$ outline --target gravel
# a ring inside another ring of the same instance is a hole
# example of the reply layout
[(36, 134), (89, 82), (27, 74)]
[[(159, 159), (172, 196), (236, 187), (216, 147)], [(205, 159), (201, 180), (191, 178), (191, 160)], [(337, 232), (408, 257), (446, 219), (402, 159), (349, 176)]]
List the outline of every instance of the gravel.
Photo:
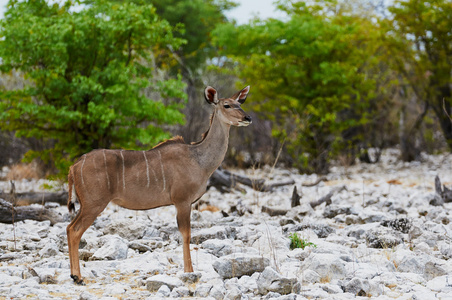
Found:
[[(303, 183), (315, 182), (319, 175), (299, 174), (296, 170), (263, 168), (251, 170), (231, 170), (239, 174), (264, 179), (269, 183), (293, 179), (298, 190), (302, 192), (301, 207), (290, 208), (293, 186), (283, 186), (270, 193), (263, 193), (244, 187), (245, 193), (239, 191), (223, 194), (212, 188), (203, 197), (200, 206), (196, 205), (192, 213), (192, 229), (191, 252), (195, 274), (184, 274), (181, 239), (177, 229), (174, 207), (164, 207), (146, 211), (130, 211), (110, 204), (83, 236), (80, 249), (82, 275), (86, 286), (75, 285), (70, 277), (66, 229), (68, 222), (53, 224), (29, 220), (10, 224), (0, 224), (0, 298), (55, 299), (151, 299), (188, 297), (218, 299), (354, 299), (359, 296), (377, 299), (452, 299), (452, 203), (435, 202), (434, 179), (437, 174), (445, 186), (452, 186), (452, 155), (423, 155), (423, 162), (404, 163), (398, 160), (398, 150), (391, 149), (384, 152), (379, 164), (357, 164), (347, 167), (337, 166), (332, 168), (325, 181), (313, 187), (302, 187)], [(344, 185), (344, 189), (332, 197), (332, 203), (310, 208), (309, 203), (318, 200), (333, 189)], [(39, 190), (46, 180), (16, 182), (17, 192)], [(290, 210), (285, 216), (271, 216), (261, 212), (262, 206)], [(306, 248), (291, 249), (289, 235), (295, 233), (306, 242)], [(51, 206), (54, 211), (69, 219), (67, 207)], [(247, 208), (243, 213), (230, 209), (238, 203)], [(9, 191), (9, 182), (0, 182), (0, 190)]]

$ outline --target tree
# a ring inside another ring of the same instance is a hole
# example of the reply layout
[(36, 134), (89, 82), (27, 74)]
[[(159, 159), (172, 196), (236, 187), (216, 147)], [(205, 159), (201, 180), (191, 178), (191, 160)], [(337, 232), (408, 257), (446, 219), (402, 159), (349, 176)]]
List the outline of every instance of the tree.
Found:
[(353, 128), (359, 128), (367, 122), (372, 113), (369, 109), (369, 100), (375, 97), (375, 76), (364, 71), (374, 67), (378, 62), (380, 32), (377, 24), (373, 23), (366, 16), (362, 17), (345, 10), (328, 10), (329, 6), (335, 8), (336, 1), (321, 1), (320, 5), (308, 5), (304, 3), (287, 1), (285, 5), (279, 6), (288, 13), (290, 20), (284, 21), (271, 19), (264, 21), (258, 20), (246, 25), (238, 26), (228, 24), (218, 27), (213, 34), (216, 42), (222, 49), (222, 53), (237, 63), (237, 71), (241, 80), (253, 83), (254, 99), (259, 102), (255, 109), (273, 121), (273, 134), (285, 143), (286, 148), (295, 163), (302, 171), (313, 172), (324, 172), (328, 170), (328, 161), (344, 147), (358, 147), (360, 137), (355, 134), (351, 137), (346, 137), (343, 133)]
[[(181, 74), (185, 83), (187, 84), (187, 90), (188, 102), (185, 110), (187, 121), (187, 126), (180, 133), (188, 140), (195, 141), (200, 138), (201, 133), (205, 131), (205, 117), (208, 113), (200, 107), (204, 100), (200, 95), (205, 86), (214, 83), (207, 83), (203, 81), (207, 63), (209, 59), (216, 55), (216, 49), (211, 42), (212, 38), (212, 32), (216, 25), (228, 22), (223, 12), (237, 5), (229, 0), (146, 0), (156, 8), (157, 14), (174, 26), (182, 25), (184, 29), (183, 32), (176, 33), (175, 36), (186, 39), (187, 43), (178, 48), (173, 48), (174, 53), (178, 59), (178, 63), (172, 66), (173, 72)], [(224, 92), (236, 92), (233, 86), (231, 91)]]
[(50, 4), (46, 0), (26, 1), (10, 0), (4, 19), (0, 21), (0, 55), (2, 59), (0, 70), (7, 74), (17, 70), (23, 73), (28, 84), (22, 88), (10, 90), (0, 90), (0, 129), (15, 131), (17, 136), (32, 137), (53, 142), (53, 148), (27, 154), (30, 158), (37, 157), (55, 162), (55, 166), (64, 174), (75, 157), (96, 148), (124, 147), (136, 149), (156, 143), (169, 136), (161, 125), (183, 123), (183, 116), (179, 110), (184, 106), (178, 101), (171, 101), (166, 105), (159, 99), (147, 99), (142, 92), (144, 88), (151, 88), (163, 97), (176, 100), (185, 98), (181, 78), (151, 81), (153, 70), (152, 63), (170, 57), (168, 46), (177, 49), (184, 41), (173, 36), (174, 28), (166, 21), (159, 19), (153, 6), (137, 1), (133, 3), (114, 3), (102, 0), (90, 1), (65, 1), (62, 5)]
[(395, 38), (394, 44), (399, 47), (392, 53), (397, 60), (396, 68), (406, 78), (420, 102), (425, 102), (425, 110), (420, 116), (419, 123), (431, 107), (438, 120), (448, 146), (452, 151), (452, 123), (449, 118), (452, 112), (452, 33), (452, 0), (432, 0), (428, 1), (412, 0), (398, 0), (389, 9), (392, 15), (387, 33), (388, 37)]

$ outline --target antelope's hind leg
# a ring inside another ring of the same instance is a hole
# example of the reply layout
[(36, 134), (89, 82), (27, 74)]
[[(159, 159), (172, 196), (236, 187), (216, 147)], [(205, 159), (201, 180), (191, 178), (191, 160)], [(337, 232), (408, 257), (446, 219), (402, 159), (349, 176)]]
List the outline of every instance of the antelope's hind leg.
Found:
[(97, 217), (104, 209), (108, 203), (108, 201), (105, 205), (99, 206), (88, 205), (90, 203), (85, 203), (79, 197), (80, 207), (79, 211), (76, 216), (72, 221), (67, 227), (67, 232), (68, 244), (70, 263), (71, 273), (71, 277), (77, 284), (84, 285), (80, 270), (79, 253), (79, 246), (81, 238), (84, 232), (92, 225), (94, 221)]

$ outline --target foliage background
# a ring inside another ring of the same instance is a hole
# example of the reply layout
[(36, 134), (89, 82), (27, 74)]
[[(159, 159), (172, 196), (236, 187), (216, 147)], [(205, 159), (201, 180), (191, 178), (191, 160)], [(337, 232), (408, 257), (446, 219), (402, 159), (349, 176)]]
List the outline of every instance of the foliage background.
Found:
[(275, 162), (298, 168), (302, 172), (327, 172), (332, 163), (353, 164), (357, 159), (370, 163), (376, 163), (383, 148), (400, 147), (402, 160), (422, 159), (422, 152), (452, 151), (452, 79), (452, 0), (396, 0), (388, 6), (385, 1), (349, 1), (331, 0), (297, 1), (279, 0), (274, 4), (288, 15), (283, 19), (254, 19), (242, 26), (227, 19), (225, 12), (237, 5), (232, 1), (171, 0), (69, 1), (51, 4), (44, 0), (24, 1), (10, 0), (4, 17), (0, 22), (0, 141), (3, 150), (1, 164), (16, 162), (26, 150), (28, 160), (40, 158), (49, 172), (65, 175), (68, 166), (80, 155), (95, 148), (146, 149), (174, 134), (180, 134), (189, 142), (198, 140), (208, 126), (209, 107), (203, 105), (202, 92), (204, 86), (213, 85), (225, 97), (246, 85), (251, 84), (250, 98), (243, 107), (253, 115), (253, 125), (239, 131), (233, 128), (226, 163), (245, 167)]

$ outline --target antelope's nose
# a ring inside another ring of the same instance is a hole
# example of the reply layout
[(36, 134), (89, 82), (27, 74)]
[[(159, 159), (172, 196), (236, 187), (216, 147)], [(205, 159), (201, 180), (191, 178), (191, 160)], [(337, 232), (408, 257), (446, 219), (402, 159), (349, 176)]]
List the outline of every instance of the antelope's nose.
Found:
[(250, 123), (252, 123), (252, 119), (251, 116), (247, 115), (244, 117), (244, 120)]

